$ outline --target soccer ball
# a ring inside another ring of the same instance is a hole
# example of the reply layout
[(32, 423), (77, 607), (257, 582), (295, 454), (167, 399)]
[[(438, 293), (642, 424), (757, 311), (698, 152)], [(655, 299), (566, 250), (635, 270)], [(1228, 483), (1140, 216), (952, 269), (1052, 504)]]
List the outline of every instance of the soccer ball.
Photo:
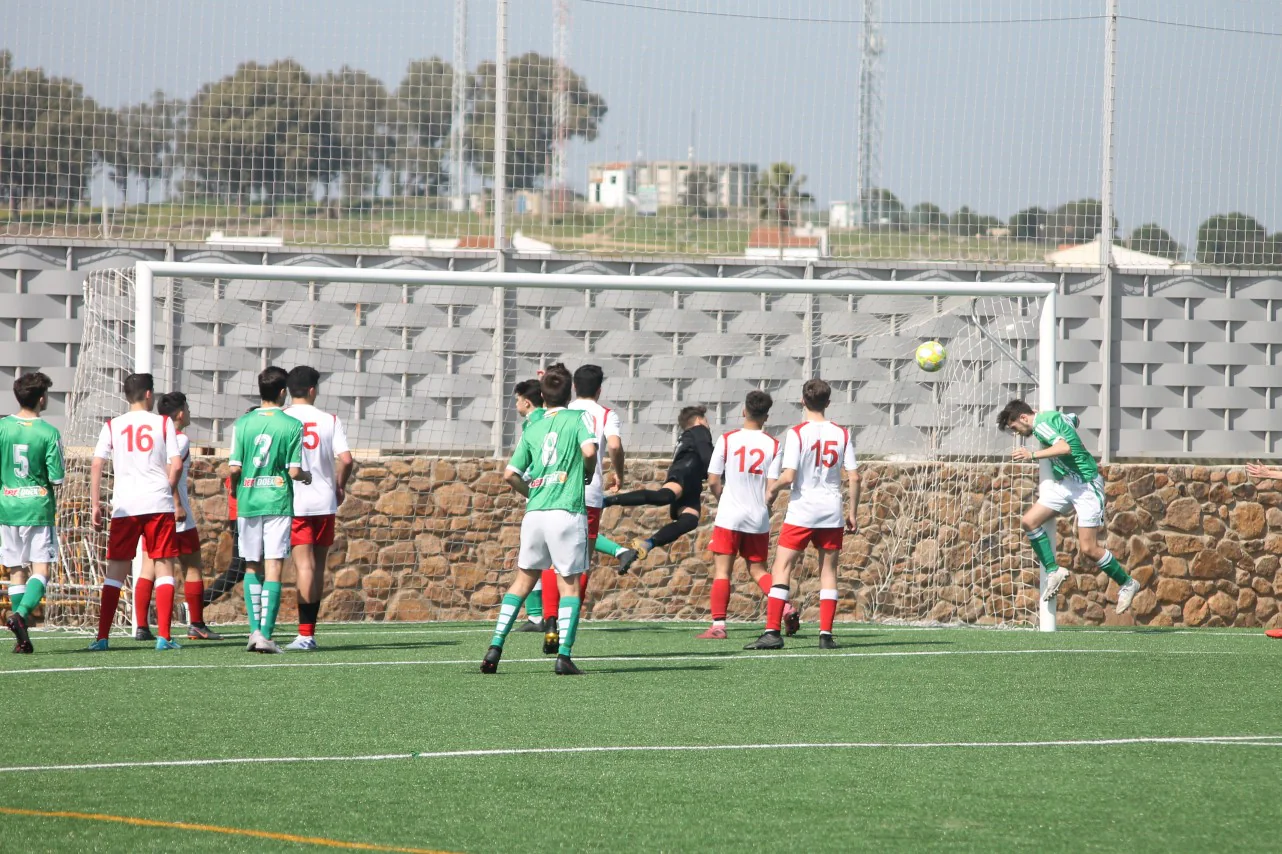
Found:
[(936, 372), (944, 366), (947, 356), (945, 348), (937, 341), (932, 340), (919, 345), (915, 353), (916, 362), (920, 369), (927, 372)]

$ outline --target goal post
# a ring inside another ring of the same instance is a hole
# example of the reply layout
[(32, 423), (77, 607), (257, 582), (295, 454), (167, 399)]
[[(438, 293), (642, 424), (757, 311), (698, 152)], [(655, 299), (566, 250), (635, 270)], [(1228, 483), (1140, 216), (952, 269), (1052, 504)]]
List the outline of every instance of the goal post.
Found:
[[(1054, 630), (1054, 603), (1041, 603), (1045, 581), (1023, 539), (1018, 518), (1036, 484), (1029, 467), (1008, 463), (1008, 444), (995, 435), (991, 415), (1013, 395), (1036, 396), (1037, 409), (1055, 409), (1056, 284), (1036, 281), (872, 280), (857, 278), (716, 277), (552, 272), (478, 272), (140, 261), (131, 269), (96, 272), (87, 285), (86, 324), (111, 328), (88, 333), (69, 409), (69, 433), (83, 432), (111, 405), (122, 373), (151, 372), (196, 400), (193, 447), (222, 448), (231, 423), (253, 398), (252, 378), (266, 363), (311, 364), (323, 373), (320, 407), (331, 403), (366, 459), (347, 512), (355, 528), (333, 569), (331, 619), (442, 619), (489, 615), (499, 568), (510, 564), (513, 505), (494, 481), (517, 435), (510, 394), (514, 384), (554, 361), (603, 363), (607, 378), (602, 398), (619, 408), (629, 455), (657, 460), (670, 453), (676, 411), (686, 403), (706, 403), (714, 432), (736, 426), (744, 388), (764, 388), (776, 397), (769, 429), (787, 427), (807, 367), (834, 383), (833, 419), (851, 428), (867, 472), (867, 523), (851, 547), (844, 616), (904, 622), (1024, 624)], [(706, 587), (693, 544), (675, 544), (636, 574), (594, 573), (592, 617), (694, 618), (706, 611)], [(911, 364), (916, 341), (941, 339), (950, 353), (944, 371), (928, 375)], [(640, 533), (658, 517), (611, 511), (602, 532)], [(731, 615), (748, 618), (759, 608), (751, 585), (739, 585)], [(199, 502), (206, 518), (222, 499), (209, 492)], [(801, 602), (815, 597), (817, 578), (801, 582)], [(83, 531), (75, 555), (94, 551)]]

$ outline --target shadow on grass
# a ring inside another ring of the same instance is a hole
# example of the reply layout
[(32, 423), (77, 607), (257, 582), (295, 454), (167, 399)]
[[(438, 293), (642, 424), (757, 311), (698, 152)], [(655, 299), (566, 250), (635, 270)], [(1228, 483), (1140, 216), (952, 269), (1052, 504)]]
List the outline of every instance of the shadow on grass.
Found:
[(442, 640), (440, 641), (419, 641), (398, 643), (394, 642), (384, 642), (369, 644), (336, 644), (322, 643), (318, 650), (323, 652), (338, 651), (409, 650), (439, 647), (448, 647), (461, 645), (461, 641), (455, 640)]

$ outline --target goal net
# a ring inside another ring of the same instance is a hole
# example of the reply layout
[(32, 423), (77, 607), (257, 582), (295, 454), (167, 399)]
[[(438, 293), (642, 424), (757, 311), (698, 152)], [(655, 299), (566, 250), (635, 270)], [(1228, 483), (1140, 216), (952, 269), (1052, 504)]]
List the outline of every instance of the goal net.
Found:
[[(530, 283), (531, 275), (512, 277), (513, 286), (439, 283), (476, 274), (442, 274), (431, 284), (418, 269), (380, 271), (384, 281), (367, 281), (373, 270), (294, 269), (298, 282), (245, 278), (228, 264), (226, 276), (155, 277), (150, 328), (138, 328), (135, 269), (94, 271), (86, 284), (85, 336), (69, 406), (69, 475), (60, 510), (66, 591), (50, 619), (70, 625), (94, 615), (106, 539), (87, 525), (88, 456), (103, 420), (125, 409), (120, 382), (135, 368), (137, 342), (149, 339), (157, 392), (185, 391), (192, 411), (192, 496), (207, 578), (229, 565), (232, 537), (223, 482), (229, 428), (257, 399), (256, 376), (264, 367), (310, 365), (322, 373), (318, 406), (342, 418), (357, 460), (326, 574), (322, 620), (477, 619), (490, 616), (514, 567), (523, 504), (502, 481), (505, 462), (519, 435), (512, 386), (556, 362), (600, 365), (605, 373), (601, 402), (621, 413), (630, 487), (658, 486), (675, 443), (677, 412), (687, 404), (705, 405), (714, 433), (738, 426), (745, 393), (762, 388), (775, 398), (767, 429), (777, 435), (800, 419), (800, 388), (807, 376), (825, 377), (834, 389), (828, 417), (850, 429), (863, 468), (861, 531), (846, 537), (840, 572), (840, 619), (1037, 624), (1039, 573), (1020, 533), (1019, 515), (1037, 481), (1034, 466), (1005, 463), (1012, 442), (995, 431), (994, 414), (1013, 396), (1037, 405), (1040, 285), (717, 279), (676, 287), (660, 278), (585, 276), (591, 287)], [(701, 528), (617, 576), (612, 557), (597, 553), (588, 596), (592, 618), (702, 618), (707, 614), (711, 567), (707, 546), (716, 502), (707, 494)], [(608, 509), (601, 532), (618, 543), (649, 534), (667, 521), (667, 509)], [(730, 618), (760, 619), (763, 597), (746, 576), (736, 578)], [(809, 554), (793, 590), (806, 619), (817, 613), (818, 573)], [(942, 371), (926, 373), (913, 360), (917, 345), (938, 339), (949, 353)], [(233, 620), (244, 608), (237, 595), (210, 608), (211, 620)], [(951, 288), (995, 291), (983, 296), (941, 295)], [(293, 614), (287, 594), (282, 620)]]

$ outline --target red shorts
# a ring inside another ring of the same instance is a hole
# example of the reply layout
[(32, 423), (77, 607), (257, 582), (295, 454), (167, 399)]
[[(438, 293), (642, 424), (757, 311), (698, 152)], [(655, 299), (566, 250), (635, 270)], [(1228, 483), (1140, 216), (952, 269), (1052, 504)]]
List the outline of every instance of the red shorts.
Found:
[(291, 546), (307, 545), (332, 546), (334, 542), (336, 516), (332, 514), (312, 516), (294, 517), (292, 521), (291, 540)]
[(170, 512), (135, 516), (115, 517), (110, 520), (107, 559), (130, 561), (136, 557), (139, 538), (143, 540), (146, 555), (154, 559), (171, 559), (179, 556), (174, 513)]
[(603, 508), (587, 507), (589, 549), (591, 549), (599, 534), (600, 522)]
[(176, 533), (176, 542), (179, 556), (183, 556), (200, 553), (200, 539), (198, 530), (195, 528)]
[(762, 563), (767, 561), (769, 553), (769, 532), (761, 533), (748, 533), (714, 526), (711, 542), (709, 548), (714, 554), (740, 556), (749, 562)]
[(793, 525), (785, 523), (782, 527), (778, 540), (778, 546), (796, 551), (804, 551), (809, 543), (813, 543), (818, 550), (838, 551), (842, 548), (844, 528), (840, 527), (830, 528), (811, 528)]

